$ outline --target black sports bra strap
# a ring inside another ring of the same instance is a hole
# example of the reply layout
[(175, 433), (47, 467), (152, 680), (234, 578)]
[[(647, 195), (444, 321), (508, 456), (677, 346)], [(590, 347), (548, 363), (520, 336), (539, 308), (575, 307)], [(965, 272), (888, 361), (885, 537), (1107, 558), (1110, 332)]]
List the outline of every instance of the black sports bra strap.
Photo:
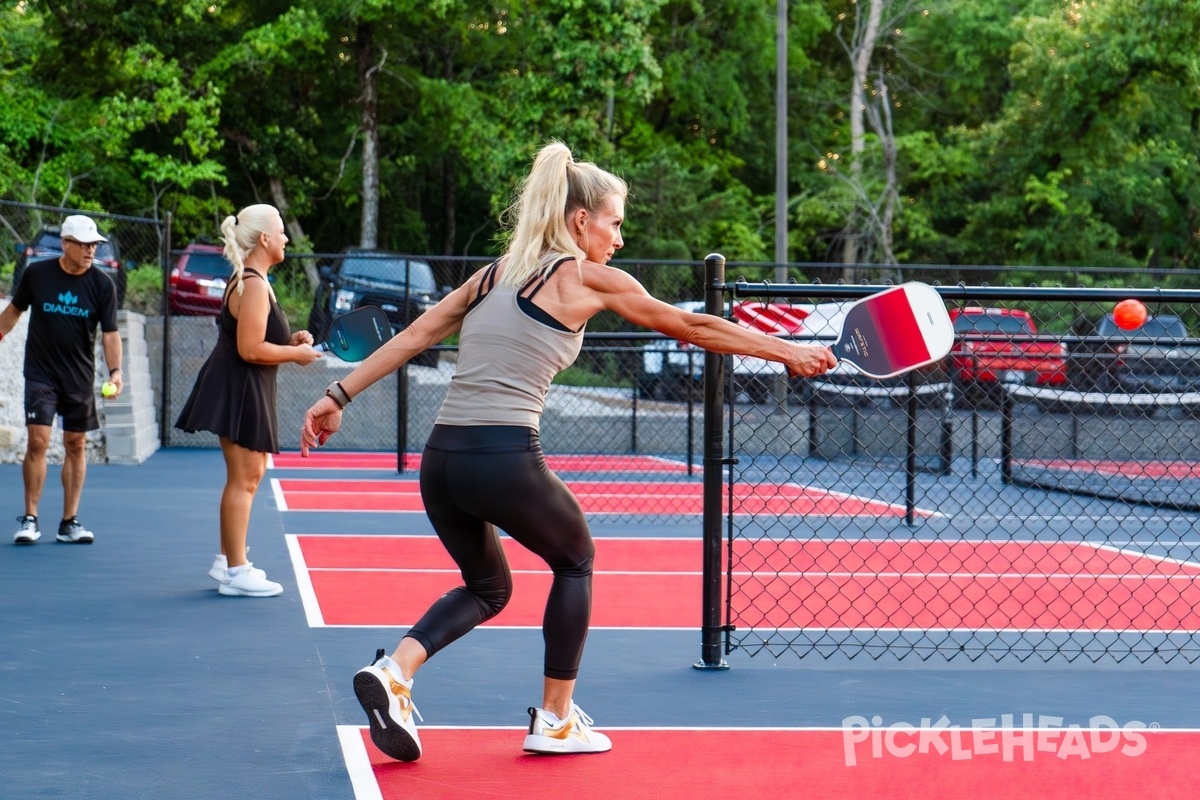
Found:
[(487, 293), (492, 290), (493, 285), (496, 285), (496, 271), (500, 265), (498, 259), (484, 268), (484, 277), (479, 279), (479, 287), (475, 289), (475, 295), (470, 303), (473, 306), (485, 297)]
[(486, 270), (477, 289), (476, 295), (472, 302), (478, 302), (494, 287), (495, 277), (499, 265), (499, 261), (494, 261)]
[[(543, 277), (536, 275), (527, 282), (522, 288), (519, 294), (527, 299), (532, 299), (546, 284), (550, 278), (561, 265), (567, 261), (574, 260), (575, 256), (567, 256), (556, 261)], [(529, 294), (525, 294), (526, 290), (532, 288)]]

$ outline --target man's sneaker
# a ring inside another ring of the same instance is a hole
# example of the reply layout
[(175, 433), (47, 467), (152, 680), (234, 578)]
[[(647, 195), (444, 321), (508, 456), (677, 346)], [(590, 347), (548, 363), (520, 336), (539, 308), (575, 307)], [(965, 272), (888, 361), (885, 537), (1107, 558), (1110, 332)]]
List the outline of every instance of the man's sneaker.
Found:
[(75, 516), (69, 519), (61, 521), (56, 538), (58, 542), (77, 544), (92, 544), (95, 536), (81, 524)]
[(576, 705), (572, 703), (570, 714), (566, 720), (561, 720), (554, 714), (543, 709), (529, 708), (530, 724), (523, 748), (525, 752), (547, 754), (597, 753), (610, 751), (612, 745), (611, 740), (604, 734), (592, 729), (593, 720)]
[(281, 584), (267, 580), (263, 570), (255, 568), (247, 562), (246, 567), (235, 574), (231, 574), (227, 571), (218, 588), (219, 594), (231, 596), (268, 597), (282, 593), (283, 589)]
[(14, 544), (21, 545), (32, 544), (39, 540), (41, 535), (38, 525), (37, 517), (33, 515), (23, 515), (16, 518), (19, 523), (19, 528), (14, 537)]
[(405, 681), (398, 666), (380, 648), (373, 663), (356, 672), (353, 682), (354, 691), (368, 719), (372, 741), (381, 752), (396, 760), (410, 762), (418, 759), (422, 751), (414, 716), (421, 718), (411, 698), (412, 680)]

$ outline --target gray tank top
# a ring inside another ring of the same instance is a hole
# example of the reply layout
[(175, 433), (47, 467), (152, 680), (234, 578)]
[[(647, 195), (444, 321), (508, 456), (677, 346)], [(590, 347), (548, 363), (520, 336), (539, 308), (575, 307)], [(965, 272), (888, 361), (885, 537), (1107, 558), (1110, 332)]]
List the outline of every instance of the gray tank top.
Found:
[[(536, 277), (519, 290), (509, 286), (488, 287), (495, 274), (494, 266), (481, 282), (480, 293), (465, 316), (461, 329), (457, 368), (435, 423), (454, 426), (504, 425), (523, 426), (538, 430), (547, 392), (554, 376), (573, 363), (580, 352), (584, 328), (573, 332), (559, 329), (531, 317), (519, 304), (519, 297), (533, 285), (532, 297), (546, 282)], [(568, 258), (554, 264), (552, 272)]]

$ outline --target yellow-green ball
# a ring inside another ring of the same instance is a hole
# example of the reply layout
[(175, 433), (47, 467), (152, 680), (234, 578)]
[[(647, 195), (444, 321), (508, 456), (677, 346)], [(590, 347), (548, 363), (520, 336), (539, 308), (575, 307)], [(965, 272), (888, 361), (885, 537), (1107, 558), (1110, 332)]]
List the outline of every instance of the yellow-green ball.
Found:
[(117, 388), (115, 384), (111, 382), (104, 382), (101, 388), (101, 394), (105, 397), (114, 397), (117, 393)]

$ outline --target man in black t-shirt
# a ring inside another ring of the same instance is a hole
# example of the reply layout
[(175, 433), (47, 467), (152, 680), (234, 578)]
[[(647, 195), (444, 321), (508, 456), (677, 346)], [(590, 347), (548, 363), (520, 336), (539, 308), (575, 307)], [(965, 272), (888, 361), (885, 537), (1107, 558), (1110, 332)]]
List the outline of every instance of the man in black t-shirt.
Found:
[(28, 264), (8, 306), (0, 314), (0, 340), (14, 327), (22, 313), (31, 309), (24, 359), (25, 407), (28, 441), (23, 463), (25, 514), (17, 518), (20, 526), (13, 540), (17, 544), (32, 544), (41, 537), (36, 513), (47, 473), (47, 454), (54, 417), (61, 416), (65, 454), (62, 470), (63, 514), (56, 539), (61, 542), (91, 544), (95, 536), (76, 519), (86, 473), (86, 433), (99, 427), (94, 394), (96, 328), (102, 331), (103, 351), (116, 397), (122, 390), (122, 347), (116, 320), (116, 288), (108, 275), (92, 266), (97, 243), (106, 241), (90, 218), (76, 214), (65, 219), (61, 228), (63, 256)]

